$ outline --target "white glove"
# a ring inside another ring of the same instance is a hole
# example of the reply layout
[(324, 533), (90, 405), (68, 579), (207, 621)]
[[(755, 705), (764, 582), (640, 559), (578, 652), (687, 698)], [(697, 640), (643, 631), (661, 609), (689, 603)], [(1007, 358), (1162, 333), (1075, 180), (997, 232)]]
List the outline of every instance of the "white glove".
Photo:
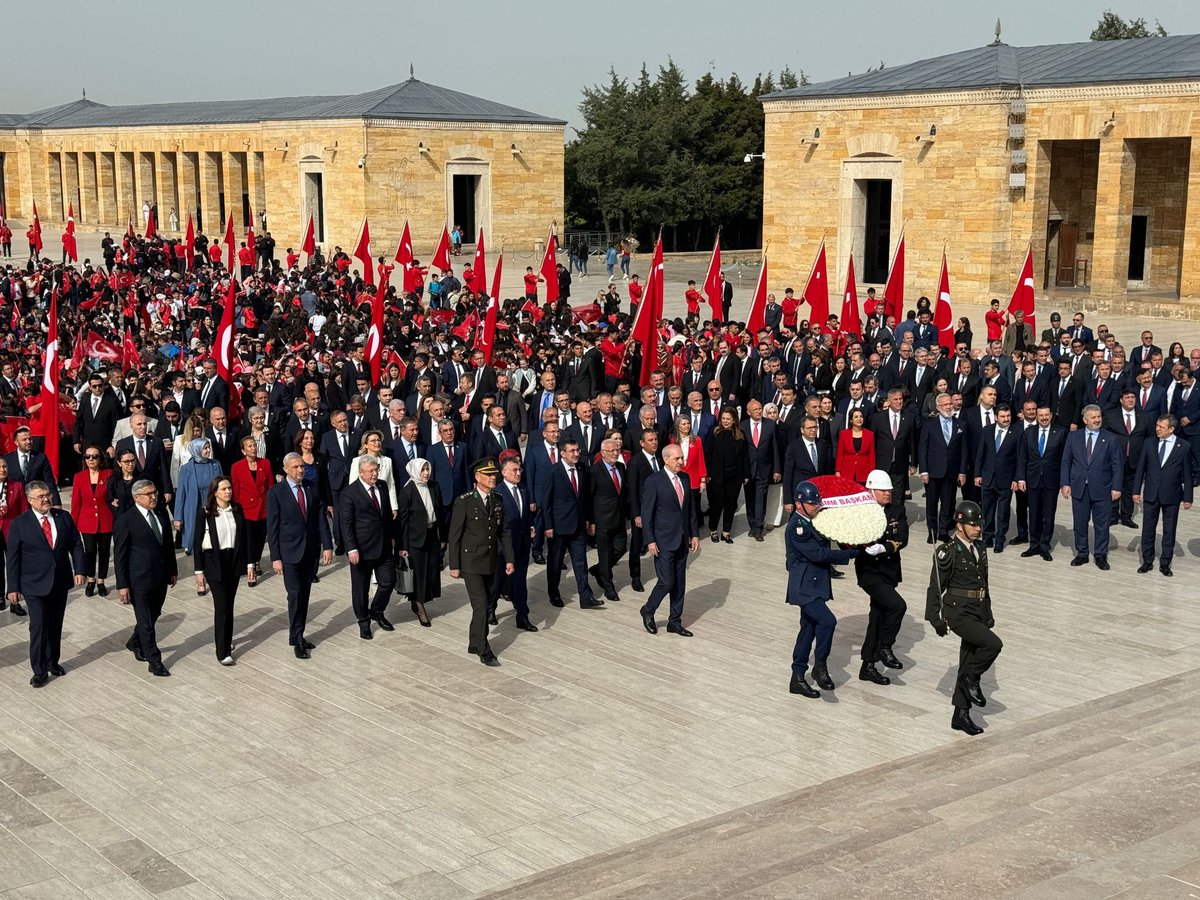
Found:
[(876, 543), (865, 548), (865, 552), (869, 555), (876, 556), (883, 554), (887, 552), (886, 546), (881, 543)]

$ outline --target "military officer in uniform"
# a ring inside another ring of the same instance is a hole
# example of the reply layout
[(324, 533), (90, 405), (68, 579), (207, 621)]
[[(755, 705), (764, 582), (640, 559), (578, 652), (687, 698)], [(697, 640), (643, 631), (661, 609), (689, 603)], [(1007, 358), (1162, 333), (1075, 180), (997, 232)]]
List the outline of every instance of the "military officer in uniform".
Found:
[(860, 679), (882, 685), (890, 684), (890, 679), (878, 671), (875, 664), (881, 661), (887, 668), (900, 669), (904, 666), (893, 653), (892, 648), (908, 606), (896, 589), (901, 580), (900, 551), (908, 544), (909, 530), (903, 501), (894, 504), (891, 476), (886, 472), (877, 468), (868, 474), (865, 485), (885, 511), (888, 526), (878, 541), (866, 547), (854, 561), (858, 584), (870, 598), (869, 618), (861, 653)]
[[(514, 559), (511, 536), (504, 513), (502, 500), (494, 491), (499, 475), (495, 458), (487, 457), (476, 462), (472, 468), (476, 489), (458, 497), (453, 504), (448, 541), (449, 573), (453, 579), (463, 578), (472, 608), (468, 652), (479, 655), (482, 662), (490, 667), (500, 663), (488, 644), (488, 593), (498, 562), (498, 550), (502, 548), (505, 561)], [(512, 574), (514, 567), (511, 561), (504, 564), (506, 574)]]
[(831, 567), (836, 564), (844, 564), (857, 557), (857, 550), (832, 549), (830, 541), (815, 530), (812, 522), (822, 508), (819, 488), (809, 480), (796, 485), (795, 506), (785, 534), (786, 564), (788, 572), (787, 603), (801, 607), (801, 624), (793, 654), (790, 692), (810, 698), (820, 698), (820, 692), (811, 686), (805, 678), (810, 652), (816, 642), (813, 678), (821, 689), (833, 690), (835, 686), (827, 671), (827, 659), (830, 653), (837, 620), (826, 604), (831, 598)]
[(949, 629), (961, 638), (960, 661), (953, 698), (954, 710), (951, 727), (972, 736), (984, 731), (971, 720), (969, 712), (972, 704), (982, 707), (986, 705), (979, 679), (993, 664), (1003, 647), (1002, 641), (992, 630), (994, 623), (988, 586), (988, 564), (986, 548), (980, 540), (983, 518), (981, 508), (973, 502), (963, 501), (958, 504), (954, 512), (955, 536), (936, 548), (930, 584), (927, 595), (926, 620), (933, 625), (939, 636), (945, 636)]

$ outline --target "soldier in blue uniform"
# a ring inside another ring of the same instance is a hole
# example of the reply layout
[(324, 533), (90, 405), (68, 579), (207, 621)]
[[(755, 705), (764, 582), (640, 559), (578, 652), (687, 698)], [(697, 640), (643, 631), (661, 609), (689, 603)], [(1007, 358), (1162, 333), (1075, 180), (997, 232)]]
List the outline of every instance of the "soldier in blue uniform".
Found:
[(795, 508), (786, 528), (785, 541), (788, 576), (787, 603), (801, 607), (801, 624), (793, 654), (790, 692), (817, 699), (821, 693), (809, 684), (805, 677), (814, 640), (816, 644), (813, 678), (821, 689), (833, 690), (835, 686), (827, 671), (827, 659), (830, 653), (837, 620), (826, 604), (832, 598), (830, 569), (834, 564), (846, 564), (857, 556), (858, 550), (833, 550), (830, 541), (815, 530), (813, 520), (822, 508), (819, 488), (809, 480), (796, 485)]
[(961, 638), (959, 669), (953, 696), (954, 711), (950, 727), (973, 736), (984, 731), (969, 716), (971, 704), (982, 707), (986, 705), (979, 678), (991, 667), (1003, 646), (1001, 639), (992, 631), (994, 623), (988, 586), (988, 564), (986, 547), (980, 540), (983, 519), (982, 510), (974, 502), (962, 501), (954, 511), (955, 535), (937, 547), (927, 595), (926, 618), (941, 637), (952, 631)]

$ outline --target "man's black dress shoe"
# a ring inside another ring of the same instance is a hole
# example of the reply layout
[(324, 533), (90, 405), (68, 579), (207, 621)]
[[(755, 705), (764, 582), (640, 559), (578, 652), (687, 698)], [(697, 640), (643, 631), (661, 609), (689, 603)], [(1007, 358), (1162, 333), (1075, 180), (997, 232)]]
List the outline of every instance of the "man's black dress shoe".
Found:
[(539, 629), (528, 620), (522, 620), (518, 619), (516, 622), (516, 628), (529, 632), (537, 632)]
[(1173, 573), (1170, 566), (1168, 565), (1160, 567), (1160, 571), (1162, 575), (1168, 577), (1172, 577)]
[(694, 636), (692, 632), (681, 625), (675, 626), (668, 625), (667, 630), (669, 632), (684, 637), (689, 637)]
[(88, 582), (85, 588), (85, 596), (90, 597), (94, 596), (96, 591), (96, 584), (93, 582)]
[(533, 562), (539, 565), (546, 565), (546, 559), (544, 554), (536, 552), (532, 554), (532, 558)]
[(927, 537), (927, 543), (929, 544), (933, 544), (935, 540), (934, 536), (931, 532)]
[(11, 613), (19, 617), (24, 617), (28, 615), (27, 611), (23, 605), (15, 604), (11, 604)]
[(861, 666), (858, 678), (861, 680), (868, 681), (881, 685), (887, 685), (891, 683), (889, 678), (878, 671), (873, 663), (866, 662), (864, 661)]
[(974, 723), (970, 718), (969, 709), (963, 709), (955, 708), (951, 725), (952, 729), (962, 731), (969, 735), (974, 736), (983, 733), (983, 729)]
[(825, 690), (835, 690), (835, 685), (828, 673), (825, 663), (817, 663), (812, 670), (813, 679), (819, 687)]
[(636, 592), (644, 592), (645, 589), (641, 580), (639, 579), (634, 579), (631, 583), (631, 588)]
[(146, 661), (143, 654), (141, 653), (140, 648), (128, 642), (127, 641), (126, 648), (134, 655), (136, 660), (140, 662), (144, 662)]
[(1008, 542), (1012, 546), (1021, 545), (1028, 543), (1028, 539), (1018, 536), (1018, 537)]
[(305, 649), (310, 650), (315, 649), (315, 644), (306, 639), (302, 639), (302, 642)]
[(588, 568), (588, 572), (591, 577), (599, 579), (598, 565), (594, 565)]
[(319, 583), (320, 581), (320, 576), (315, 574), (314, 574), (312, 578), (312, 583)]
[(561, 597), (550, 597), (549, 601), (551, 605), (557, 608), (563, 608), (565, 604)]
[(161, 663), (150, 663), (149, 668), (150, 673), (158, 677), (167, 677), (171, 674), (167, 668)]
[(480, 659), (482, 663), (490, 667), (498, 667), (500, 663), (494, 652), (490, 651), (480, 655)]
[(642, 621), (646, 631), (651, 634), (657, 634), (658, 630), (653, 615), (643, 610), (641, 610)]
[(1004, 548), (1004, 545), (996, 545), (993, 551), (995, 554), (999, 554), (1003, 552)]
[(972, 704), (981, 707), (986, 707), (986, 699), (983, 694), (980, 683), (976, 680), (969, 683), (966, 690), (968, 696)]
[(1120, 524), (1126, 527), (1134, 529), (1138, 527), (1136, 522), (1131, 518), (1124, 518), (1120, 520)]
[(820, 698), (820, 692), (812, 687), (802, 675), (793, 674), (789, 687), (790, 694), (798, 694), (808, 698)]
[(487, 625), (492, 626), (498, 625), (498, 619), (494, 611), (489, 611), (487, 618)]
[(360, 625), (360, 637), (365, 640), (371, 640), (374, 638), (369, 624)]
[[(1040, 551), (1035, 547), (1030, 547), (1021, 553), (1020, 556), (1022, 558), (1029, 558), (1035, 556), (1040, 555)], [(1016, 543), (1015, 541), (1012, 543)]]
[(845, 575), (840, 571), (834, 568), (830, 568), (830, 576), (833, 578), (841, 578)]
[(108, 590), (106, 586), (103, 582), (97, 583), (97, 592), (99, 596), (104, 597), (108, 596)]
[(67, 674), (67, 670), (60, 664), (52, 664), (49, 671), (52, 676), (59, 677)]
[(297, 659), (310, 659), (310, 654), (308, 648), (303, 643), (294, 646), (294, 654)]
[(1098, 568), (1104, 571), (1109, 571), (1110, 566), (1107, 560), (1107, 556), (1098, 554), (1095, 558), (1095, 563)]
[(1087, 564), (1089, 560), (1087, 556), (1076, 556), (1071, 561), (1070, 565), (1074, 567), (1082, 566)]
[(1044, 561), (1050, 562), (1054, 561), (1053, 560), (1052, 554), (1048, 551), (1042, 551), (1040, 554)]
[(602, 601), (593, 599), (589, 601), (580, 601), (580, 609), (600, 609), (605, 608), (605, 603)]
[(29, 684), (35, 688), (40, 688), (46, 685), (49, 681), (49, 676), (45, 673), (33, 675)]
[(386, 631), (394, 631), (394, 625), (382, 614), (372, 617), (376, 624), (382, 629)]
[(881, 662), (887, 667), (893, 669), (903, 669), (903, 664), (895, 655), (891, 648), (882, 648), (877, 651), (876, 656), (876, 660)]
[(1150, 563), (1144, 563), (1136, 570), (1138, 574), (1144, 574), (1149, 572), (1154, 566)]

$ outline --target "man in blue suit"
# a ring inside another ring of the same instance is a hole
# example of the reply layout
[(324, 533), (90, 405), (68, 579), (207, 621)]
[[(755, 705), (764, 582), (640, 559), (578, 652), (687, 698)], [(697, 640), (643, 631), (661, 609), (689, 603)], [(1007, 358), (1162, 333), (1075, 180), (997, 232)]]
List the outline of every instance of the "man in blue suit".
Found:
[(1173, 395), (1171, 412), (1178, 421), (1180, 435), (1189, 445), (1191, 456), (1191, 470), (1193, 479), (1200, 478), (1200, 389), (1196, 388), (1195, 373), (1185, 366), (1179, 373), (1179, 380)]
[(455, 498), (467, 492), (467, 454), (465, 445), (456, 441), (456, 429), (452, 420), (444, 419), (436, 424), (438, 439), (427, 449), (425, 458), (429, 461), (431, 468), (431, 481), (439, 491), (442, 503), (443, 528), (447, 527)]
[(524, 475), (530, 503), (535, 505), (535, 525), (536, 533), (532, 543), (531, 552), (533, 562), (540, 565), (546, 565), (546, 560), (543, 551), (544, 547), (543, 512), (540, 502), (540, 497), (553, 469), (561, 459), (559, 445), (561, 434), (560, 427), (556, 419), (545, 424), (540, 433), (530, 433), (528, 440), (524, 463)]
[(653, 473), (646, 479), (642, 490), (640, 510), (644, 543), (654, 560), (657, 583), (640, 611), (644, 626), (650, 634), (658, 633), (654, 615), (664, 597), (670, 596), (670, 607), (667, 631), (683, 637), (692, 637), (692, 632), (683, 626), (681, 619), (685, 599), (687, 554), (697, 552), (699, 545), (697, 516), (693, 505), (689, 476), (682, 471), (684, 455), (677, 445), (669, 445), (662, 450), (663, 469)]
[(315, 645), (304, 638), (310, 594), (319, 551), (321, 565), (328, 565), (332, 560), (332, 545), (328, 524), (315, 490), (303, 484), (303, 461), (297, 452), (286, 454), (282, 462), (285, 478), (270, 489), (267, 496), (267, 537), (273, 570), (282, 576), (287, 594), (289, 623), (289, 643), (298, 659), (308, 659)]
[[(528, 591), (527, 581), (534, 519), (527, 488), (522, 485), (522, 467), (519, 457), (505, 459), (501, 467), (502, 480), (495, 489), (503, 504), (503, 512), (512, 539), (513, 559), (507, 560), (502, 548), (499, 555), (501, 565), (496, 566), (489, 597), (489, 624), (495, 624), (495, 614), (499, 597), (505, 594), (513, 605), (516, 615), (516, 627), (532, 633), (540, 630), (529, 620)], [(513, 573), (507, 574), (504, 565), (507, 561), (513, 564)]]
[(1088, 562), (1088, 522), (1092, 522), (1095, 534), (1095, 561), (1098, 568), (1105, 571), (1110, 568), (1107, 558), (1112, 502), (1119, 500), (1121, 492), (1123, 457), (1119, 443), (1113, 434), (1101, 430), (1102, 412), (1100, 406), (1089, 403), (1082, 412), (1084, 428), (1070, 433), (1065, 445), (1060, 472), (1061, 495), (1072, 500), (1075, 553), (1071, 566), (1082, 566)]
[(12, 521), (7, 540), (7, 568), (8, 600), (15, 603), (24, 601), (28, 612), (30, 635), (30, 660), (33, 673), (30, 683), (35, 689), (44, 686), (51, 675), (62, 676), (66, 671), (59, 661), (62, 630), (67, 594), (72, 584), (79, 587), (84, 581), (83, 549), (79, 534), (69, 514), (59, 508), (52, 508), (52, 496), (56, 495), (45, 482), (33, 480), (26, 485), (26, 495), (30, 508)]
[[(341, 507), (340, 498), (349, 481), (351, 461), (357, 456), (361, 438), (360, 434), (350, 428), (346, 412), (342, 410), (335, 410), (330, 417), (331, 430), (325, 432), (320, 441), (320, 449), (325, 455), (327, 462), (327, 474), (332, 497), (333, 508), (338, 511)], [(344, 550), (340, 524), (340, 515), (334, 514), (333, 535), (336, 555), (342, 555)]]
[(1193, 502), (1193, 473), (1191, 467), (1191, 449), (1188, 443), (1175, 436), (1175, 416), (1165, 415), (1158, 419), (1156, 425), (1157, 440), (1144, 442), (1133, 481), (1134, 502), (1143, 502), (1141, 549), (1142, 564), (1137, 571), (1144, 574), (1152, 568), (1155, 548), (1155, 535), (1160, 512), (1163, 520), (1163, 535), (1159, 570), (1164, 576), (1171, 577), (1179, 508), (1190, 509)]
[(814, 529), (813, 520), (821, 511), (821, 495), (816, 485), (810, 481), (804, 481), (794, 487), (795, 509), (786, 527), (785, 542), (788, 579), (786, 602), (801, 608), (801, 624), (793, 652), (790, 692), (810, 698), (817, 698), (821, 695), (805, 678), (810, 654), (815, 640), (814, 680), (825, 690), (833, 690), (835, 686), (827, 671), (827, 659), (831, 651), (837, 620), (826, 604), (832, 599), (831, 572), (833, 566), (847, 563), (859, 555), (857, 550), (833, 550), (829, 540)]
[(777, 431), (773, 422), (762, 417), (762, 404), (757, 400), (751, 400), (747, 405), (747, 414), (749, 418), (740, 424), (746, 440), (749, 463), (749, 476), (744, 489), (747, 516), (750, 535), (762, 543), (765, 523), (766, 496), (769, 484), (780, 482), (782, 475), (782, 455)]
[(929, 543), (933, 543), (935, 535), (939, 540), (947, 540), (955, 501), (956, 488), (965, 484), (967, 467), (966, 435), (962, 425), (953, 415), (953, 401), (948, 394), (941, 394), (935, 399), (938, 417), (925, 423), (920, 432), (918, 444), (918, 470), (926, 491), (926, 517)]
[(1018, 455), (1017, 481), (1019, 490), (1028, 496), (1029, 547), (1020, 555), (1024, 558), (1040, 555), (1045, 561), (1052, 561), (1051, 548), (1053, 540), (1062, 454), (1068, 430), (1055, 423), (1053, 413), (1047, 405), (1037, 409), (1037, 426), (1025, 429), (1021, 436), (1021, 445)]
[(1136, 394), (1135, 406), (1138, 412), (1146, 415), (1157, 421), (1158, 417), (1167, 414), (1166, 401), (1166, 389), (1153, 383), (1153, 376), (1149, 369), (1139, 369), (1135, 377), (1136, 383), (1133, 388)]
[(1013, 487), (1017, 480), (1018, 453), (1020, 432), (1012, 427), (1012, 412), (1009, 406), (1002, 404), (996, 407), (996, 422), (984, 429), (976, 452), (975, 467), (975, 483), (982, 491), (983, 526), (982, 537), (985, 547), (994, 544), (994, 552), (1002, 553), (1005, 545), (1010, 518)]
[(541, 489), (539, 503), (542, 512), (545, 536), (551, 542), (546, 571), (548, 592), (551, 605), (561, 608), (564, 604), (560, 593), (561, 567), (565, 557), (569, 552), (580, 599), (582, 609), (603, 608), (604, 602), (596, 599), (590, 586), (587, 559), (587, 538), (593, 531), (588, 468), (581, 463), (579, 443), (571, 439), (561, 441), (561, 463), (549, 470)]
[(704, 440), (716, 424), (716, 419), (709, 411), (704, 408), (704, 396), (698, 391), (693, 391), (688, 395), (687, 400), (688, 409), (684, 413), (691, 422), (693, 435), (700, 440)]

